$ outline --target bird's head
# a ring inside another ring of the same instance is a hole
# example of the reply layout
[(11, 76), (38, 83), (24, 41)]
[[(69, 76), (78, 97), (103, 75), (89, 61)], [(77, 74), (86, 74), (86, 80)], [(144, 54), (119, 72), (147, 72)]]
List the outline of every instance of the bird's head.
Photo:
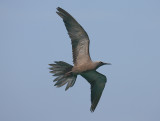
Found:
[(111, 65), (111, 63), (107, 63), (100, 61), (98, 61), (97, 64), (97, 68), (101, 67), (99, 66), (107, 65)]

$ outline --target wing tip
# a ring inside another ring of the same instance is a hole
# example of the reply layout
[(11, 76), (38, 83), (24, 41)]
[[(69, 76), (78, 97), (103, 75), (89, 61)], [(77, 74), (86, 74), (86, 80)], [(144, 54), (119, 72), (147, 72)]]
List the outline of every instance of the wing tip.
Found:
[(60, 7), (55, 8), (59, 11), (59, 10), (63, 8)]
[(57, 12), (65, 13), (66, 12), (67, 13), (65, 10), (60, 7), (55, 8), (59, 11)]
[(91, 112), (92, 113), (93, 113), (95, 109), (91, 106), (90, 110)]
[(59, 7), (55, 8), (57, 9), (56, 13), (63, 19), (65, 19), (67, 17), (68, 13), (63, 9)]

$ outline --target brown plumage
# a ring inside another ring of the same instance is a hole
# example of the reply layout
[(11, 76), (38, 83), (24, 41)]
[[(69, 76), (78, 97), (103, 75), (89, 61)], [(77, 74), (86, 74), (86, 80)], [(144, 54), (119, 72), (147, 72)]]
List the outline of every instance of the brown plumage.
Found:
[(80, 65), (84, 63), (85, 62), (91, 61), (89, 53), (89, 38), (87, 34), (80, 24), (67, 12), (61, 8), (59, 7), (57, 8), (58, 12), (56, 12), (63, 20), (65, 24), (66, 28), (71, 39), (72, 44), (72, 48), (73, 58), (74, 65)]
[(51, 67), (51, 71), (49, 71), (55, 75), (53, 76), (59, 76), (53, 81), (57, 81), (56, 82), (55, 86), (60, 87), (66, 84), (67, 82), (66, 90), (74, 85), (75, 81), (76, 81), (77, 75), (80, 75), (86, 79), (91, 85), (91, 109), (89, 109), (93, 112), (95, 109), (98, 103), (104, 88), (107, 80), (106, 76), (103, 75), (96, 71), (96, 69), (103, 65), (110, 65), (110, 63), (104, 63), (100, 61), (94, 62), (91, 60), (89, 52), (89, 45), (90, 41), (88, 36), (84, 29), (82, 27), (69, 13), (62, 9), (63, 8), (58, 7), (57, 9), (58, 11), (56, 12), (63, 20), (69, 35), (71, 39), (72, 44), (72, 48), (73, 60), (74, 66), (71, 65), (61, 61), (57, 62), (56, 60), (55, 64), (49, 64)]

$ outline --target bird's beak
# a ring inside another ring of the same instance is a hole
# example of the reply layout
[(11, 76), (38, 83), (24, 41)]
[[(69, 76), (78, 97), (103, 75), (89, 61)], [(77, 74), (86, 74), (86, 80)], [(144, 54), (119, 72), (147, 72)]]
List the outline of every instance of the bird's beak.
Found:
[(111, 65), (111, 63), (103, 63), (103, 65)]

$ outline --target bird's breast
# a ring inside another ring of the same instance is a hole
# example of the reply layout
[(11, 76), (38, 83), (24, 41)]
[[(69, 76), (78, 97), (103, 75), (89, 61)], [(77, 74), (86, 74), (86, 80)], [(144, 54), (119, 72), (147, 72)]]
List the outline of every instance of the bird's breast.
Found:
[(75, 73), (79, 74), (86, 71), (95, 70), (94, 66), (91, 64), (86, 63), (88, 64), (83, 64), (78, 66), (74, 66), (72, 69), (72, 72)]

